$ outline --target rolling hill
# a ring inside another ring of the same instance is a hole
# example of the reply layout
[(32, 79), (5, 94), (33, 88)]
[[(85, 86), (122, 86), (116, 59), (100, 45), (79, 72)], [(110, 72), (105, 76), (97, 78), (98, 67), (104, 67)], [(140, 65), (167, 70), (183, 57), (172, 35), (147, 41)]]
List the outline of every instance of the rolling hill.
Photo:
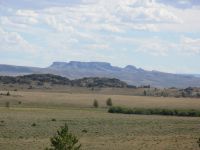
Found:
[(71, 80), (65, 77), (60, 76), (56, 75), (48, 74), (32, 74), (28, 75), (20, 76), (13, 77), (15, 76), (0, 76), (0, 84), (10, 84), (27, 85), (31, 86), (35, 85), (38, 86), (42, 86), (46, 84), (49, 84), (50, 86), (55, 85), (63, 85), (71, 87), (86, 87), (88, 88), (93, 87), (97, 87), (101, 88), (103, 87), (122, 88), (126, 88), (124, 87), (132, 88), (130, 87), (135, 88), (134, 86), (131, 86), (124, 82), (114, 78), (104, 78), (94, 77), (86, 78)]

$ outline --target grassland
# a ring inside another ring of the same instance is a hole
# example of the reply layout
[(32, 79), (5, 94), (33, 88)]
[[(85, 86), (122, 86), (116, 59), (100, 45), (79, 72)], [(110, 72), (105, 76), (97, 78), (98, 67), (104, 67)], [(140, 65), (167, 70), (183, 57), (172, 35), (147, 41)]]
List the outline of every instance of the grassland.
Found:
[[(134, 149), (147, 150), (173, 150), (177, 149), (186, 150), (197, 150), (198, 148), (197, 140), (200, 136), (200, 117), (186, 117), (164, 116), (133, 115), (115, 114), (107, 113), (106, 102), (107, 97), (111, 97), (114, 105), (151, 108), (171, 108), (194, 109), (200, 109), (200, 99), (180, 98), (145, 97), (140, 96), (122, 95), (97, 94), (94, 92), (79, 92), (81, 93), (50, 91), (11, 91), (11, 96), (0, 95), (0, 149), (9, 150), (33, 150), (44, 149), (49, 143), (49, 138), (55, 133), (58, 128), (66, 122), (69, 126), (70, 130), (80, 138), (84, 150), (119, 150), (123, 149), (130, 150)], [(92, 108), (92, 104), (94, 99), (98, 100), (100, 108)], [(5, 108), (5, 103), (9, 101), (10, 103), (10, 108)], [(34, 122), (37, 126), (31, 126)], [(86, 133), (82, 131), (86, 129)], [(6, 94), (6, 91), (1, 92)]]

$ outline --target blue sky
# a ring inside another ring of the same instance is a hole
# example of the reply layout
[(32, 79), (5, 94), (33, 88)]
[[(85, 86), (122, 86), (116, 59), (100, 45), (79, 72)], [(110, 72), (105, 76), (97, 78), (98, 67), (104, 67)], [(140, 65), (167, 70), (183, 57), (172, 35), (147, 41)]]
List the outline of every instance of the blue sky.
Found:
[(175, 73), (200, 73), (200, 1), (198, 0), (55, 0), (42, 0), (38, 1), (32, 0), (0, 0), (0, 64), (7, 64), (33, 66), (45, 67), (49, 65), (54, 61), (104, 61), (109, 62), (113, 65), (123, 67), (127, 65), (132, 65), (149, 70), (156, 70)]

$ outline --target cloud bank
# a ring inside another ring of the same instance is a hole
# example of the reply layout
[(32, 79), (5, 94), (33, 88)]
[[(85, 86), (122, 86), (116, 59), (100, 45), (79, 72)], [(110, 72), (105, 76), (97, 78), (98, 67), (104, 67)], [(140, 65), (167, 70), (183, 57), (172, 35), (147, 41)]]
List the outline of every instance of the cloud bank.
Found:
[[(103, 61), (111, 61), (115, 64), (121, 64), (117, 61), (122, 56), (127, 60), (120, 63), (125, 64), (125, 63), (132, 64), (137, 63), (144, 66), (141, 62), (139, 63), (137, 59), (141, 58), (146, 62), (146, 57), (150, 58), (149, 60), (159, 57), (167, 58), (170, 57), (191, 57), (195, 55), (199, 55), (200, 37), (198, 36), (200, 31), (200, 19), (198, 16), (200, 9), (198, 1), (192, 0), (193, 1), (180, 0), (175, 2), (162, 0), (73, 0), (63, 0), (53, 1), (43, 0), (39, 2), (22, 0), (16, 2), (9, 0), (2, 0), (0, 3), (0, 51), (7, 52), (25, 52), (24, 57), (33, 53), (35, 54), (34, 59), (42, 59), (41, 54), (46, 58), (42, 61), (44, 66), (53, 60), (77, 60), (88, 61), (92, 60)], [(131, 61), (131, 56), (137, 58)]]

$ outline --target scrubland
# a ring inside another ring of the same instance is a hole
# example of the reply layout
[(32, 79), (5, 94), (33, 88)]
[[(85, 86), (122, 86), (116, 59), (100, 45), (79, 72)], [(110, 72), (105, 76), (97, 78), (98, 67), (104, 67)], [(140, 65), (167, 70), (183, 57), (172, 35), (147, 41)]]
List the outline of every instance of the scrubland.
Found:
[[(199, 149), (197, 141), (200, 136), (200, 117), (182, 117), (172, 116), (121, 114), (114, 114), (108, 113), (108, 108), (106, 105), (106, 99), (111, 98), (114, 106), (119, 106), (145, 108), (188, 109), (200, 110), (200, 99), (196, 98), (195, 99), (191, 98), (153, 97), (144, 96), (120, 95), (113, 94), (112, 92), (103, 93), (91, 92), (82, 92), (36, 91), (10, 91), (10, 96), (0, 95), (0, 149), (11, 150), (28, 150), (26, 149), (34, 150), (43, 149), (49, 145), (49, 138), (53, 135), (59, 127), (65, 123), (69, 124), (69, 129), (79, 138), (82, 145), (82, 149), (89, 150), (100, 150), (104, 149), (113, 150), (129, 149), (152, 150), (173, 150), (177, 149), (186, 150), (192, 150)], [(94, 99), (98, 100), (99, 106), (98, 108), (93, 108), (93, 103)], [(6, 102), (9, 102), (9, 107), (6, 107)], [(3, 91), (0, 93), (5, 93), (8, 91)]]

